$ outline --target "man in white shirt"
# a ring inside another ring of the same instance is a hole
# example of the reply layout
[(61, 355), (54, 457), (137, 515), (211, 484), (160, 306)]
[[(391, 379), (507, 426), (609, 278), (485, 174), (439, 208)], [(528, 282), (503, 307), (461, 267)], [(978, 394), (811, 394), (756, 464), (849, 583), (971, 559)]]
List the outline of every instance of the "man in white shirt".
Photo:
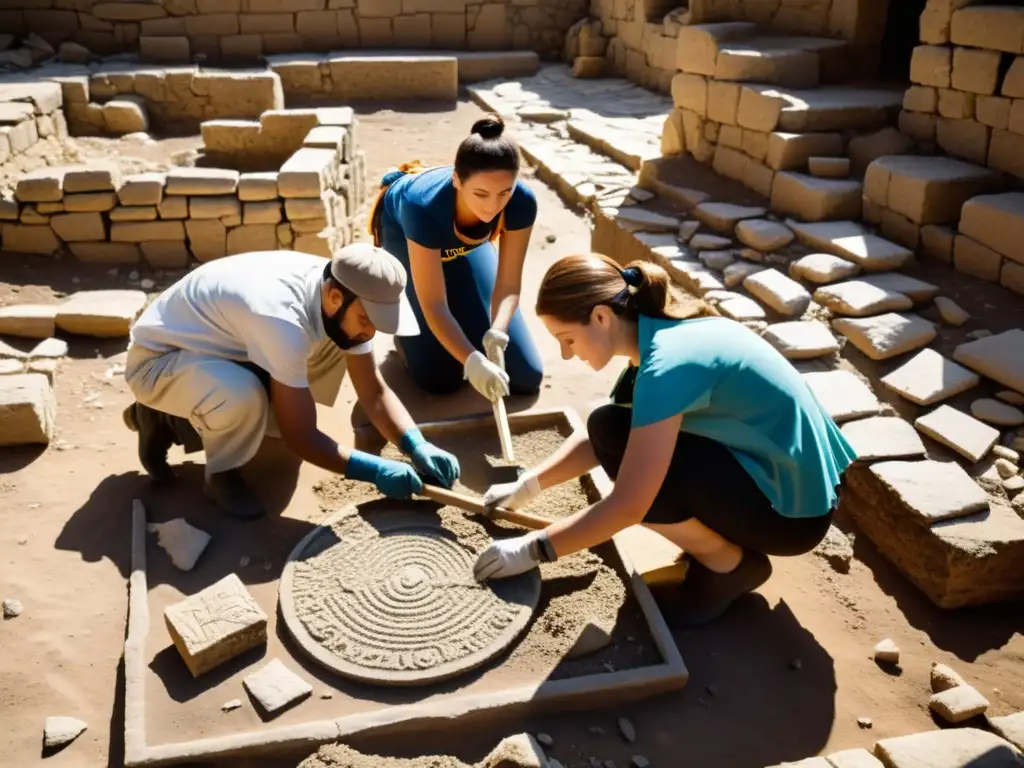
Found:
[[(265, 511), (238, 471), (255, 455), (269, 427), (277, 430), (290, 449), (303, 460), (354, 479), (371, 482), (388, 497), (406, 498), (423, 490), (419, 472), (450, 488), (460, 474), (457, 458), (426, 441), (400, 401), (380, 377), (372, 352), (372, 339), (377, 330), (395, 335), (418, 335), (419, 328), (405, 294), (407, 275), (401, 263), (384, 250), (361, 242), (341, 249), (331, 259), (290, 251), (267, 251), (235, 255), (203, 264), (163, 292), (133, 324), (124, 377), (137, 400), (123, 414), (127, 426), (138, 433), (140, 461), (157, 483), (174, 477), (167, 463), (167, 450), (177, 443), (188, 453), (204, 449), (206, 456), (204, 491), (226, 513), (245, 520), (260, 517)], [(380, 433), (410, 456), (413, 465), (343, 448), (318, 429), (315, 402), (333, 406), (347, 368), (361, 404)]]

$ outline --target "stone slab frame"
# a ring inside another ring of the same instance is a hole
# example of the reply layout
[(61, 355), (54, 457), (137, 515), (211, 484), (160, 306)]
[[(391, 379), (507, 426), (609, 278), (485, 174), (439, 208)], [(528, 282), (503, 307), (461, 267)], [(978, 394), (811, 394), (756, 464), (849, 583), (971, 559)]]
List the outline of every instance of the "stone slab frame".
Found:
[[(146, 568), (146, 512), (140, 501), (133, 501), (131, 573), (129, 579), (128, 627), (124, 651), (125, 675), (125, 768), (165, 765), (303, 749), (308, 750), (358, 734), (384, 735), (420, 731), (452, 724), (456, 719), (464, 727), (498, 713), (519, 715), (550, 711), (583, 710), (596, 703), (636, 701), (686, 686), (688, 670), (668, 626), (648, 588), (634, 566), (619, 535), (612, 540), (630, 587), (646, 620), (651, 636), (662, 658), (662, 663), (637, 669), (602, 673), (473, 695), (454, 696), (445, 700), (389, 707), (372, 712), (226, 736), (159, 745), (147, 743), (145, 705), (146, 643), (150, 625)], [(575, 409), (533, 409), (507, 416), (512, 432), (549, 427), (568, 428), (570, 434), (586, 429)], [(493, 427), (493, 414), (489, 413), (421, 424), (424, 435)], [(607, 496), (613, 484), (600, 467), (580, 478), (593, 501)], [(357, 443), (378, 437), (371, 427), (357, 429)]]

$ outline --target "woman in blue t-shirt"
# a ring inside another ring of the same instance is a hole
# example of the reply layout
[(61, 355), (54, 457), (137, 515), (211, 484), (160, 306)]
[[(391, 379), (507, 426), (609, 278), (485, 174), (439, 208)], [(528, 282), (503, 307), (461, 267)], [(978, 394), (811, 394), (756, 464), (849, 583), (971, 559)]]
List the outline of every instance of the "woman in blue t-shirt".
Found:
[(370, 216), (370, 231), (377, 243), (398, 258), (410, 274), (407, 294), (421, 328), (420, 335), (395, 340), (415, 384), (428, 392), (445, 394), (455, 391), (466, 379), (491, 402), (510, 393), (534, 394), (540, 390), (542, 362), (518, 308), (523, 266), (537, 212), (535, 194), (518, 179), (520, 156), (516, 142), (503, 135), (504, 123), (494, 114), (478, 120), (459, 146), (454, 165), (424, 170), (416, 161), (386, 175)]
[(563, 359), (578, 357), (598, 371), (619, 355), (631, 361), (616, 386), (611, 403), (598, 408), (588, 417), (587, 434), (575, 436), (517, 482), (490, 487), (484, 504), (518, 509), (546, 488), (569, 481), (600, 465), (616, 483), (605, 499), (538, 532), (495, 542), (481, 554), (474, 569), (478, 580), (518, 575), (543, 562), (603, 543), (628, 526), (643, 523), (687, 552), (691, 566), (668, 618), (676, 626), (697, 626), (719, 617), (738, 596), (758, 588), (772, 574), (768, 555), (791, 556), (811, 551), (825, 536), (838, 502), (842, 475), (855, 458), (853, 450), (796, 370), (774, 347), (738, 322), (685, 310), (670, 296), (668, 276), (658, 265), (636, 261), (624, 270), (608, 258), (596, 255), (563, 257), (548, 270), (540, 289), (536, 312), (561, 345)]

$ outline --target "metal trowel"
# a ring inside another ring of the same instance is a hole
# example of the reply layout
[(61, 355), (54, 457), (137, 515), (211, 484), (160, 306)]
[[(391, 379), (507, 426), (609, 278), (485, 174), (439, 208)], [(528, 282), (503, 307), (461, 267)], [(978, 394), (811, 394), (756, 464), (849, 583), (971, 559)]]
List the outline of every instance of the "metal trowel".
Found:
[[(503, 464), (491, 467), (491, 484), (500, 484), (516, 482), (525, 471), (523, 467), (515, 463), (512, 441), (505, 405), (504, 398), (499, 398), (493, 402), (493, 409), (497, 427), (502, 454)], [(505, 371), (504, 351), (496, 347), (489, 356), (490, 361)]]

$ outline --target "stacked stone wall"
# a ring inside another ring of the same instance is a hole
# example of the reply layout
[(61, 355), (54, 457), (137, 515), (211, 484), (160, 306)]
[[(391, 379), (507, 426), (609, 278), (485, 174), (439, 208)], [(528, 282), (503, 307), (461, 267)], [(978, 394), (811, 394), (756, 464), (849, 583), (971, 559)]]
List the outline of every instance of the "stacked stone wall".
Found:
[(77, 42), (99, 55), (138, 50), (155, 61), (167, 57), (211, 62), (306, 51), (403, 48), (474, 50), (522, 49), (557, 58), (568, 28), (587, 12), (587, 0), (134, 0), (122, 2), (103, 0), (8, 0), (0, 5), (0, 30), (16, 35), (35, 33), (55, 46), (65, 41)]
[(25, 83), (0, 83), (0, 175), (14, 175), (33, 170), (46, 164), (44, 156), (59, 153), (60, 145), (68, 135), (68, 125), (61, 109), (62, 99), (61, 88), (55, 84), (45, 84), (41, 87)]

